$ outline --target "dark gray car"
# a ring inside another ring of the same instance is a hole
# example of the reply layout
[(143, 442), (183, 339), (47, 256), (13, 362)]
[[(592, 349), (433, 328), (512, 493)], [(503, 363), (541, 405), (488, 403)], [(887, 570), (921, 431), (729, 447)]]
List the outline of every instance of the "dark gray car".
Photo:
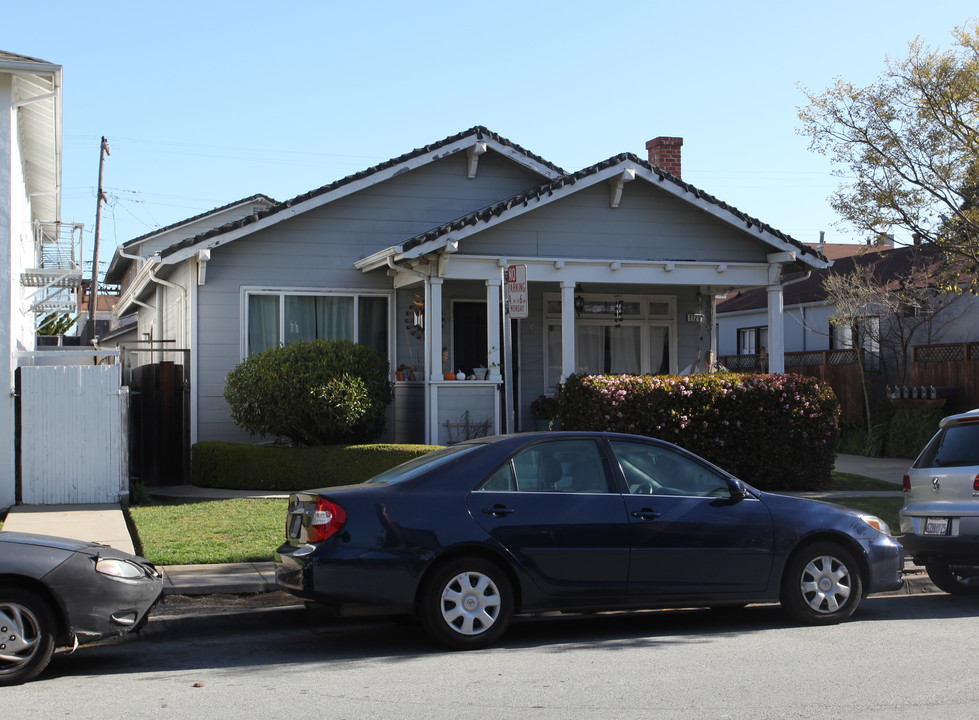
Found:
[(133, 631), (142, 626), (149, 611), (162, 595), (162, 574), (156, 567), (142, 558), (99, 544), (62, 538), (14, 532), (0, 532), (0, 686), (20, 684), (34, 678), (46, 667), (56, 647), (76, 647), (80, 644)]
[(929, 576), (936, 586), (949, 593), (979, 595), (979, 409), (968, 412), (947, 417), (940, 422), (938, 431), (915, 461), (904, 478), (905, 502), (901, 512), (902, 544), (917, 564), (925, 566)]

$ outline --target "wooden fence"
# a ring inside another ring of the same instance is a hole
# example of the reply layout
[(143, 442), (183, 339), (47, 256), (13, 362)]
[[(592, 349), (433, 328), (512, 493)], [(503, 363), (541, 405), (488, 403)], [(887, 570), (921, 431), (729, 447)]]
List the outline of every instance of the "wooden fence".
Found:
[(910, 372), (911, 386), (951, 388), (952, 392), (945, 407), (949, 413), (961, 412), (979, 407), (979, 342), (940, 344), (913, 347)]
[[(864, 399), (861, 374), (858, 364), (859, 355), (855, 349), (843, 349), (839, 350), (791, 352), (785, 353), (785, 372), (812, 377), (832, 387), (841, 406), (841, 418), (845, 420), (861, 421), (864, 417)], [(736, 355), (719, 357), (722, 365), (734, 372), (767, 372), (766, 357), (758, 355)]]

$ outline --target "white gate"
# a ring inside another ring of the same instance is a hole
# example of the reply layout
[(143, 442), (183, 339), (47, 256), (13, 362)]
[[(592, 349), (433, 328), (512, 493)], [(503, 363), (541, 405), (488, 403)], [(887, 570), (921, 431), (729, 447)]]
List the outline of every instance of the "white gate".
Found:
[(128, 492), (128, 388), (121, 386), (120, 365), (81, 365), (77, 366), (24, 366), (19, 369), (21, 402), (20, 429), (21, 502), (25, 504), (90, 504), (119, 502)]

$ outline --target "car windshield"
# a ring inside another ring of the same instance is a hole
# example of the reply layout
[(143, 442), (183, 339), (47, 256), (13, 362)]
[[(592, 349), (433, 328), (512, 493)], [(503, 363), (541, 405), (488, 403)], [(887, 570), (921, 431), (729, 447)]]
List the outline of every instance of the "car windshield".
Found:
[(460, 457), (476, 449), (479, 445), (460, 445), (436, 450), (398, 465), (373, 477), (365, 482), (371, 484), (392, 484), (405, 481)]
[(979, 423), (951, 426), (940, 431), (929, 443), (916, 462), (914, 466), (918, 468), (937, 467), (955, 467), (979, 465)]

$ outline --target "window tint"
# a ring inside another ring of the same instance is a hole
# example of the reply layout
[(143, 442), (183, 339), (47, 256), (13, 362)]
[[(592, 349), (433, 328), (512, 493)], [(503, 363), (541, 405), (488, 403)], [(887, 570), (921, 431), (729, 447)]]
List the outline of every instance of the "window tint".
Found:
[(691, 459), (667, 448), (656, 445), (626, 441), (611, 441), (611, 445), (627, 483), (630, 493), (639, 494), (730, 497), (730, 490), (725, 478)]
[(460, 445), (436, 450), (398, 465), (375, 476), (365, 482), (373, 484), (392, 484), (404, 481), (418, 476), (427, 471), (460, 457), (465, 454), (474, 451), (478, 446), (474, 445)]
[(942, 430), (931, 440), (916, 462), (915, 467), (923, 468), (932, 467), (955, 467), (979, 465), (979, 424), (970, 424), (949, 427)]
[(519, 452), (483, 482), (479, 489), (487, 491), (556, 492), (585, 493), (602, 493), (609, 492), (607, 477), (602, 461), (601, 451), (596, 443), (590, 440), (563, 440), (538, 444)]

